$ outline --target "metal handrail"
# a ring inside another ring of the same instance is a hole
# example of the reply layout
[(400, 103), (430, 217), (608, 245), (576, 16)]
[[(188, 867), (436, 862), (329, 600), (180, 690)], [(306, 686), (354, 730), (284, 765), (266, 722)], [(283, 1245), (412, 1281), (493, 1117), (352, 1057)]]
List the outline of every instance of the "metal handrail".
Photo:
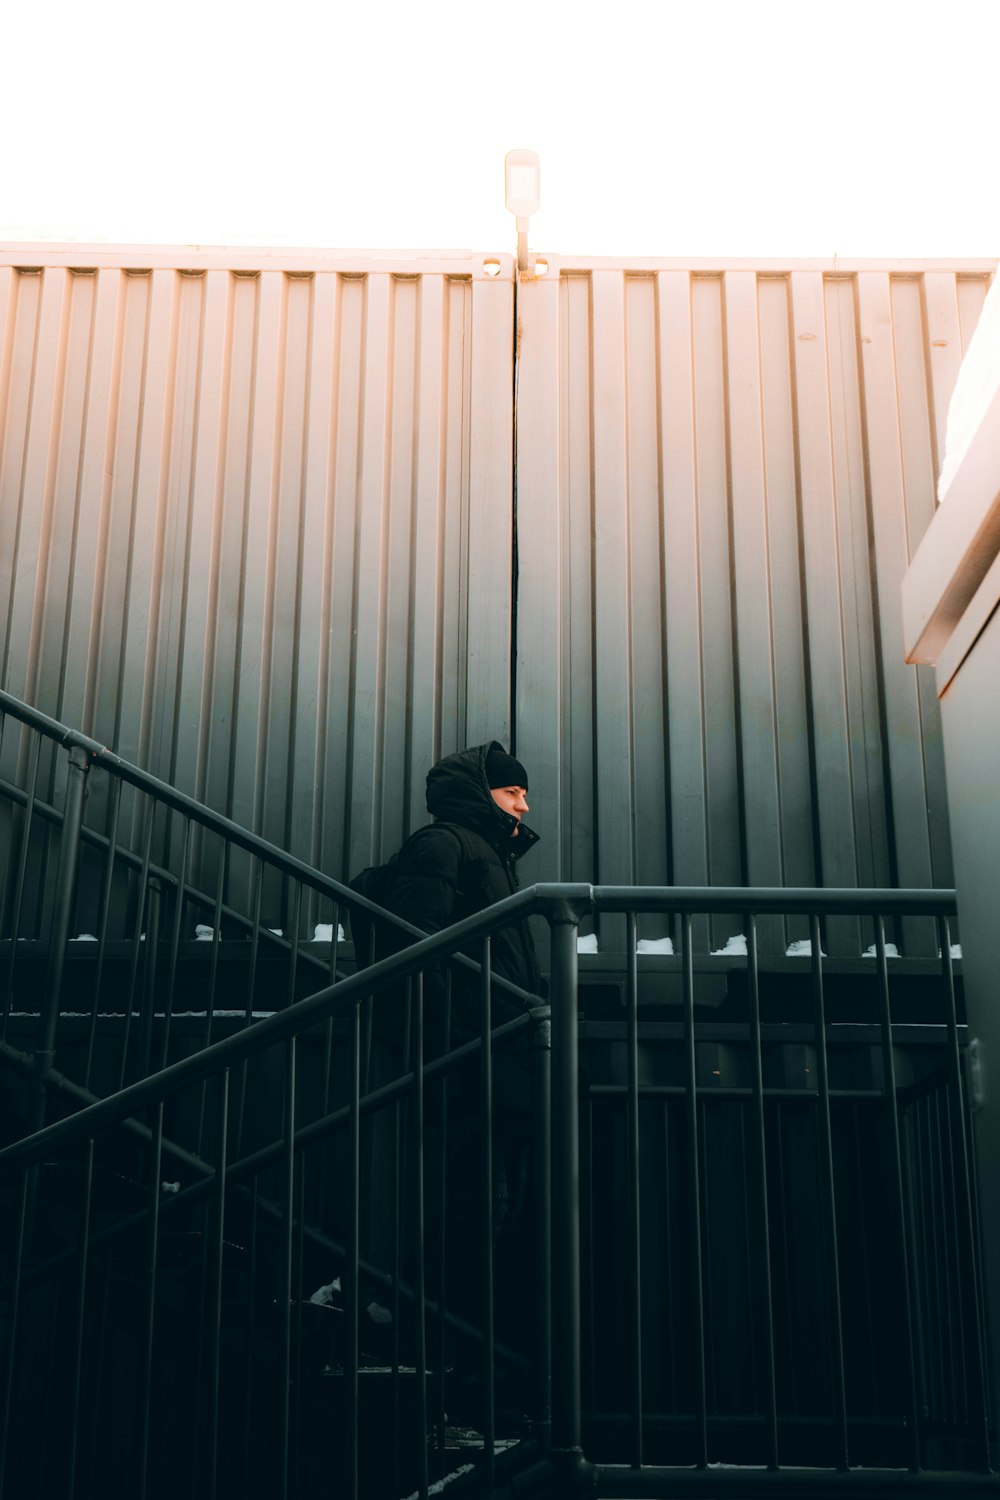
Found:
[(796, 913), (907, 916), (953, 915), (957, 908), (954, 890), (908, 890), (736, 887), (646, 887), (594, 886), (584, 883), (539, 883), (404, 949), (257, 1022), (252, 1028), (233, 1034), (0, 1151), (0, 1171), (38, 1162), (48, 1150), (87, 1138), (98, 1128), (118, 1123), (189, 1084), (196, 1083), (318, 1023), (350, 1012), (360, 1001), (395, 981), (402, 981), (431, 964), (452, 958), (461, 945), (483, 938), (511, 922), (537, 914), (575, 927), (584, 915), (599, 912), (677, 912), (716, 911), (767, 914)]
[[(409, 937), (424, 938), (422, 929), (373, 902), (337, 880), (114, 753), (95, 740), (54, 719), (7, 692), (0, 689), (0, 717), (7, 714), (68, 750), (81, 749), (93, 764), (181, 814), (341, 906), (361, 910)], [(537, 997), (496, 974), (491, 981), (505, 993), (523, 1001), (537, 1001)], [(451, 957), (464, 969), (478, 974), (480, 965), (466, 954), (456, 953)], [(58, 809), (39, 804), (40, 813), (50, 821), (62, 821)], [(151, 865), (158, 880), (176, 883), (176, 875)], [(203, 893), (186, 888), (186, 894), (195, 900), (210, 901)], [(288, 946), (264, 928), (260, 930), (279, 946)], [(133, 853), (117, 845), (115, 851), (128, 855)], [(0, 793), (8, 789), (0, 784)]]

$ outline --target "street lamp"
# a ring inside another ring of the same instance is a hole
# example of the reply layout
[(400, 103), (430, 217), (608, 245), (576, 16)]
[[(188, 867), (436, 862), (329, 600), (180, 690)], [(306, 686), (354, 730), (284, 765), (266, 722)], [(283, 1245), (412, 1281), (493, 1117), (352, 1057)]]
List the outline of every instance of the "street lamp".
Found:
[(534, 257), (529, 254), (527, 240), (530, 216), (538, 210), (540, 198), (540, 166), (538, 154), (529, 150), (513, 150), (505, 156), (505, 200), (507, 209), (515, 215), (517, 235), (517, 262), (519, 274), (528, 276), (534, 268)]

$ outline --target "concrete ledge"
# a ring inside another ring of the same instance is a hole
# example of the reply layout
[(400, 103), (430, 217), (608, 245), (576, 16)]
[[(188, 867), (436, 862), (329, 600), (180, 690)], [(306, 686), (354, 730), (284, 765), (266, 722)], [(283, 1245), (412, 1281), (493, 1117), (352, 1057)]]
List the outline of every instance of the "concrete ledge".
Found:
[(939, 664), (938, 691), (942, 693), (1000, 601), (1000, 431), (1000, 395), (998, 391), (972, 441), (902, 583), (903, 629), (908, 662)]

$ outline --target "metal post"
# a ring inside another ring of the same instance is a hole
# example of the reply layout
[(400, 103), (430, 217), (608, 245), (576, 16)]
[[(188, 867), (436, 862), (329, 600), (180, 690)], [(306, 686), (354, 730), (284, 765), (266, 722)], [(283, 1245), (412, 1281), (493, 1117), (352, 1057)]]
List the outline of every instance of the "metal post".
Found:
[(47, 973), (35, 1051), (36, 1086), (32, 1109), (31, 1132), (43, 1129), (46, 1113), (46, 1076), (53, 1063), (67, 946), (71, 932), (86, 782), (90, 761), (88, 753), (75, 745), (68, 754), (68, 771), (54, 913), (51, 931)]
[(552, 1076), (552, 1456), (569, 1478), (583, 1478), (585, 1463), (582, 1452), (580, 1266), (580, 1180), (578, 1120), (578, 1083), (577, 944), (579, 913), (559, 906), (550, 918), (551, 936)]
[(535, 1012), (536, 1022), (533, 1039), (533, 1167), (537, 1253), (535, 1279), (537, 1291), (535, 1312), (536, 1340), (536, 1386), (534, 1417), (539, 1444), (545, 1454), (551, 1446), (552, 1401), (552, 1307), (551, 1108), (551, 1011), (546, 1007)]

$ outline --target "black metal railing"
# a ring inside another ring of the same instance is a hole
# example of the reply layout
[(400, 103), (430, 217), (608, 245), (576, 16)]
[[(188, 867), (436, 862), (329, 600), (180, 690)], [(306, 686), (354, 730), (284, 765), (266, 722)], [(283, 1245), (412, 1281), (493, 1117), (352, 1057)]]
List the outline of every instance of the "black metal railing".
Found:
[[(165, 1063), (354, 971), (357, 955), (343, 933), (351, 912), (362, 909), (410, 940), (419, 930), (366, 901), (340, 883), (19, 700), (0, 691), (0, 1060), (36, 1080), (33, 1125), (41, 1125), (51, 1093), (86, 1104), (162, 1067)], [(239, 1137), (245, 1100), (245, 1079), (234, 1080)], [(332, 1079), (334, 1037), (328, 1030), (322, 1072)], [(474, 973), (475, 961), (457, 954), (457, 967)], [(524, 1003), (530, 998), (498, 979), (505, 992)]]
[[(18, 1434), (52, 1406), (52, 1380), (68, 1379), (74, 1433), (93, 1433), (110, 1354), (127, 1336), (109, 1316), (142, 1249), (130, 1343), (142, 1373), (131, 1394), (143, 1445), (129, 1454), (123, 1493), (245, 1494), (266, 1470), (275, 1493), (318, 1494), (333, 1478), (350, 1493), (420, 1492), (451, 1461), (455, 1403), (466, 1404), (484, 1487), (494, 1484), (513, 1389), (532, 1439), (520, 1445), (566, 1483), (596, 1469), (604, 1491), (718, 1489), (722, 1464), (808, 1489), (840, 1477), (849, 1488), (918, 1476), (922, 1488), (975, 1488), (989, 1472), (989, 1429), (971, 1140), (962, 1066), (963, 1028), (951, 960), (950, 893), (639, 889), (541, 885), (201, 1051), (0, 1153), (11, 1227), (7, 1397)], [(551, 1035), (544, 1008), (496, 1026), (488, 962), (477, 979), (478, 1034), (449, 1049), (429, 1041), (425, 989), (440, 1023), (442, 958), (533, 912), (549, 922), (552, 954)], [(682, 952), (657, 964), (680, 988), (649, 987), (642, 958), (628, 962), (619, 1018), (580, 1024), (577, 933), (583, 915), (622, 916), (634, 938), (636, 913), (676, 913)], [(510, 1246), (495, 1231), (498, 1120), (495, 1069), (507, 1052), (533, 1079), (534, 1204)], [(726, 1008), (700, 994), (691, 918), (710, 912), (742, 913), (747, 950)], [(942, 951), (929, 991), (908, 985), (885, 952), (884, 922), (894, 916), (937, 923)], [(343, 1018), (343, 1102), (307, 1119), (300, 1108), (311, 1034)], [(779, 911), (808, 915), (813, 937), (798, 980), (756, 961), (755, 918)], [(823, 921), (848, 911), (870, 924), (876, 953), (862, 979), (823, 959)], [(158, 1192), (165, 1134), (192, 1135), (199, 1088), (209, 1086), (201, 1158), (176, 1195)], [(229, 1079), (244, 1063), (257, 1070), (253, 1098), (271, 1102), (253, 1149), (233, 1159)], [(396, 1020), (383, 1037), (396, 1062), (362, 1092), (361, 1010), (381, 993)], [(76, 1494), (116, 1485), (76, 1439)], [(364, 1360), (370, 1305), (385, 1309), (383, 1365)], [(129, 1178), (135, 1202), (114, 1212), (101, 1197), (109, 1169)], [(126, 1174), (111, 1149), (128, 1119), (145, 1123)], [(342, 1291), (325, 1313), (306, 1293), (339, 1268)], [(371, 1248), (386, 1226), (365, 1218), (366, 1193), (391, 1206), (387, 1243)], [(75, 1218), (45, 1178), (53, 1170), (74, 1181)], [(449, 1101), (435, 1096), (446, 1080), (452, 1102), (474, 1100), (449, 1133)], [(530, 1071), (518, 1038), (533, 1033)], [(178, 1448), (177, 1425), (198, 1440)]]
[[(8, 822), (0, 961), (7, 965), (0, 1060), (9, 1065), (10, 1143), (0, 1153), (3, 1495), (77, 1495), (426, 1494), (433, 1480), (471, 1458), (486, 1491), (516, 1462), (563, 1486), (597, 1478), (604, 1492), (723, 1493), (728, 1485), (891, 1487), (911, 1480), (945, 1493), (989, 1483), (991, 1440), (962, 1003), (953, 965), (953, 892), (539, 886), (430, 939), (403, 925), (414, 946), (357, 974), (342, 962), (338, 919), (355, 894), (24, 705), (0, 698), (19, 731), (0, 742), (0, 807)], [(547, 922), (552, 975), (548, 1008), (490, 974), (490, 934), (533, 914)], [(622, 961), (609, 998), (577, 956), (581, 921)], [(639, 953), (641, 926), (670, 929), (677, 953)], [(332, 917), (329, 948), (307, 942), (317, 915)], [(743, 944), (713, 947), (738, 915)], [(212, 935), (185, 946), (199, 915)]]

